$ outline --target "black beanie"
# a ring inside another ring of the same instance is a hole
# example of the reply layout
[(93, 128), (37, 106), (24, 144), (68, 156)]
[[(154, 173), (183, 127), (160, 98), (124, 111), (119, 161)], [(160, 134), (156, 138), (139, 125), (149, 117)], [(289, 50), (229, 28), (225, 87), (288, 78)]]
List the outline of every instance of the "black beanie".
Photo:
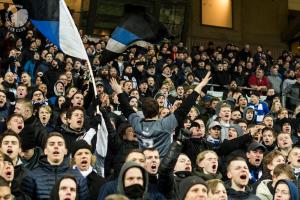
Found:
[(75, 142), (73, 145), (72, 151), (71, 153), (73, 158), (74, 156), (78, 150), (83, 149), (87, 149), (91, 151), (92, 154), (93, 150), (92, 152), (92, 146), (88, 144), (85, 140), (81, 139), (76, 141)]
[(205, 181), (201, 178), (197, 176), (190, 176), (188, 177), (183, 179), (179, 184), (179, 200), (184, 200), (187, 193), (192, 186), (199, 184), (204, 185), (207, 189), (208, 187)]
[(13, 161), (8, 155), (4, 154), (3, 162), (4, 161), (10, 162), (13, 166), (14, 165), (13, 162)]
[(20, 133), (21, 143), (21, 147), (23, 151), (24, 151), (35, 148), (36, 146), (34, 134), (33, 132), (27, 132), (23, 131)]

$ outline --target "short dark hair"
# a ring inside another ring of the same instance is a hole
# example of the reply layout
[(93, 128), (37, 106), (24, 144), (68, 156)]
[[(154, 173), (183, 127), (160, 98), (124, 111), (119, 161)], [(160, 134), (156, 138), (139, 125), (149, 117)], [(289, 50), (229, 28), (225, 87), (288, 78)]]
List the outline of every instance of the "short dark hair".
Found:
[(74, 106), (74, 107), (69, 108), (66, 113), (66, 117), (67, 119), (71, 119), (71, 117), (74, 111), (79, 110), (80, 110), (84, 113), (85, 113), (84, 109), (82, 107), (78, 106)]
[(49, 139), (50, 138), (56, 136), (62, 138), (65, 142), (65, 140), (62, 134), (58, 132), (51, 132), (44, 138), (43, 143), (43, 149), (45, 149), (48, 141)]
[(142, 104), (141, 108), (145, 118), (152, 118), (158, 115), (159, 113), (159, 107), (158, 102), (154, 99), (150, 97), (146, 97), (148, 98), (145, 98)]
[(232, 162), (235, 161), (242, 161), (246, 162), (246, 161), (243, 157), (239, 156), (235, 157), (231, 157), (227, 162), (227, 173), (229, 170), (229, 168)]
[(13, 131), (11, 130), (7, 130), (3, 132), (0, 137), (0, 146), (1, 146), (3, 141), (5, 137), (9, 136), (13, 136), (16, 137), (19, 143), (19, 147), (21, 147), (21, 139), (19, 135)]

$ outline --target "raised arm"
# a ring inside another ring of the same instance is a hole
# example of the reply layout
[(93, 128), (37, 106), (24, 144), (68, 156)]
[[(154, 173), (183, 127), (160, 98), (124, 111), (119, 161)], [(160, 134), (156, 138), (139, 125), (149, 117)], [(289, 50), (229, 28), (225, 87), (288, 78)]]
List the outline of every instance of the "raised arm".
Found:
[(116, 79), (112, 78), (110, 83), (112, 88), (117, 95), (120, 103), (120, 108), (123, 114), (126, 118), (128, 118), (130, 114), (135, 113), (135, 112), (129, 104), (127, 97), (125, 93), (123, 93), (122, 88), (119, 84)]
[(209, 71), (204, 78), (202, 80), (195, 88), (193, 92), (185, 99), (184, 100), (181, 106), (176, 110), (175, 110), (174, 114), (176, 118), (179, 123), (182, 122), (189, 112), (192, 107), (193, 106), (194, 106), (196, 101), (198, 97), (202, 92), (202, 90), (207, 84), (211, 78), (210, 76), (211, 74)]

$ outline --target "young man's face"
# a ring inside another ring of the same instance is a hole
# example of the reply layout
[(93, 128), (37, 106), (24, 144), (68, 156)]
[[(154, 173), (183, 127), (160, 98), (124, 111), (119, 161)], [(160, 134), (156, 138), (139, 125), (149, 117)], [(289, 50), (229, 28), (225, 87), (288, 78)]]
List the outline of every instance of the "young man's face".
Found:
[(74, 130), (81, 130), (83, 126), (84, 122), (84, 112), (83, 114), (82, 110), (75, 110), (72, 114), (70, 119), (67, 119), (68, 122), (71, 129), (72, 128)]
[(126, 162), (131, 161), (132, 161), (139, 164), (144, 167), (145, 167), (145, 155), (141, 153), (137, 152), (133, 152), (129, 154), (126, 159)]
[(13, 131), (18, 134), (23, 130), (24, 126), (24, 121), (22, 117), (15, 116), (13, 117), (9, 120), (7, 124), (7, 128)]
[(221, 131), (221, 127), (220, 126), (216, 126), (214, 127), (213, 127), (209, 129), (209, 134), (215, 139), (220, 139)]
[(247, 102), (248, 103), (246, 98), (245, 97), (241, 97), (239, 100), (238, 105), (243, 108), (247, 106)]
[(50, 112), (45, 108), (40, 108), (39, 111), (39, 115), (38, 115), (40, 120), (42, 124), (47, 124), (49, 121), (51, 116), (51, 112)]
[(279, 134), (277, 138), (277, 144), (280, 149), (287, 149), (291, 147), (292, 146), (292, 142), (291, 137), (289, 134)]
[(18, 155), (21, 151), (19, 140), (15, 136), (11, 136), (9, 135), (4, 137), (2, 142), (1, 145), (1, 151), (7, 155), (14, 161), (16, 161), (18, 157)]
[(0, 107), (3, 107), (6, 103), (7, 102), (6, 98), (6, 94), (5, 94), (2, 92), (0, 92)]
[(263, 158), (263, 150), (261, 149), (254, 149), (256, 150), (251, 150), (246, 154), (249, 162), (250, 164), (257, 167), (261, 165)]
[(201, 184), (197, 184), (195, 185), (190, 188), (185, 196), (184, 200), (206, 200), (207, 198), (208, 192), (207, 194), (208, 190), (207, 192), (207, 187)]
[(220, 115), (221, 120), (225, 121), (229, 121), (231, 118), (231, 109), (228, 107), (222, 107), (220, 110), (219, 117)]
[(249, 179), (249, 170), (247, 165), (245, 161), (236, 160), (231, 162), (229, 167), (228, 170), (227, 175), (230, 180), (231, 178), (231, 183), (234, 184), (239, 187), (242, 188), (246, 186), (247, 186)]
[(66, 148), (64, 139), (58, 136), (53, 136), (49, 138), (48, 138), (45, 149), (44, 148), (44, 153), (47, 157), (48, 162), (52, 165), (58, 165), (63, 161), (64, 157), (67, 153), (67, 149)]
[(204, 170), (202, 171), (206, 174), (215, 174), (217, 173), (218, 165), (218, 156), (214, 153), (208, 152), (210, 153), (205, 154), (205, 156), (203, 160), (198, 163), (198, 166)]
[(12, 200), (12, 196), (10, 187), (6, 186), (0, 186), (0, 199), (11, 200)]
[(294, 168), (300, 168), (300, 148), (294, 147), (289, 154), (288, 158), (288, 162), (289, 162), (291, 167)]
[(262, 137), (262, 139), (265, 145), (270, 146), (274, 143), (276, 138), (273, 136), (273, 132), (268, 130), (266, 131), (264, 131)]
[(204, 137), (205, 135), (205, 125), (203, 121), (199, 119), (195, 120), (195, 121), (198, 125), (199, 126), (195, 126), (191, 128), (192, 136), (195, 137)]
[(148, 173), (153, 174), (157, 174), (159, 165), (160, 165), (160, 159), (159, 152), (157, 150), (151, 151), (153, 150), (149, 151), (151, 150), (145, 150), (144, 153), (146, 159), (145, 162), (145, 168)]
[(11, 182), (13, 181), (14, 177), (14, 167), (12, 163), (7, 161), (4, 161), (4, 167), (2, 171), (2, 175), (1, 173), (0, 176), (2, 176), (6, 181)]
[(71, 102), (73, 106), (83, 106), (84, 102), (83, 95), (81, 94), (75, 94), (72, 99)]
[(189, 158), (186, 155), (182, 154), (178, 157), (175, 167), (174, 166), (174, 170), (175, 172), (180, 171), (184, 171), (191, 172), (192, 170), (191, 162)]
[(273, 118), (271, 117), (266, 117), (263, 119), (263, 123), (269, 128), (273, 128)]
[(34, 102), (43, 102), (44, 101), (44, 97), (42, 92), (41, 91), (37, 91), (33, 93), (32, 100)]
[(246, 120), (250, 120), (249, 121), (253, 120), (254, 115), (253, 110), (248, 110), (246, 114)]
[(62, 180), (60, 184), (58, 194), (59, 192), (59, 199), (65, 199), (74, 200), (76, 199), (76, 195), (77, 187), (75, 181), (69, 178), (65, 178), (67, 179)]
[(74, 158), (74, 160), (76, 165), (79, 169), (81, 171), (87, 171), (91, 165), (91, 161), (92, 155), (91, 151), (88, 149), (80, 149), (75, 153)]
[(27, 92), (27, 88), (23, 86), (18, 86), (16, 92), (18, 100), (19, 99), (25, 98), (28, 93)]
[(125, 174), (124, 177), (124, 187), (126, 187), (136, 184), (138, 184), (142, 186), (144, 185), (143, 175), (141, 169), (140, 169), (136, 167), (131, 167), (133, 168), (128, 169)]
[(229, 128), (228, 131), (228, 139), (230, 140), (234, 139), (238, 137), (238, 134), (235, 128)]
[(285, 157), (281, 156), (283, 155), (279, 155), (275, 157), (274, 157), (270, 164), (267, 165), (268, 169), (271, 171), (273, 171), (276, 166), (280, 164), (285, 164)]
[(242, 117), (241, 118), (241, 113), (238, 111), (234, 111), (233, 113), (232, 111), (231, 119), (234, 120), (241, 119)]

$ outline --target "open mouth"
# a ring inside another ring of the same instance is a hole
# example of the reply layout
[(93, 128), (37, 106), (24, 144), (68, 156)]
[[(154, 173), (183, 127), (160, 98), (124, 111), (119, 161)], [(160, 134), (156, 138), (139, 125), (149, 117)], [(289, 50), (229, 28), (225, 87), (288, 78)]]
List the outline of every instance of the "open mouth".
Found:
[(298, 159), (297, 162), (300, 163), (300, 159)]
[(54, 150), (53, 155), (59, 155), (61, 153), (59, 151), (55, 151)]
[(71, 198), (67, 197), (62, 200), (71, 200)]
[(241, 174), (240, 179), (245, 180), (247, 179), (247, 176), (246, 175), (242, 175)]
[(23, 128), (20, 124), (17, 128), (20, 130), (24, 129)]
[(213, 166), (212, 164), (212, 169), (215, 170), (216, 170), (217, 166), (214, 164)]
[(13, 152), (13, 150), (9, 149), (7, 150), (7, 154), (12, 154)]
[(45, 121), (46, 119), (46, 117), (42, 117), (42, 120)]
[(7, 177), (8, 176), (11, 176), (12, 174), (13, 173), (9, 171), (5, 173)]
[(81, 160), (81, 164), (86, 165), (88, 163), (87, 160), (83, 160), (82, 162)]
[(78, 124), (82, 124), (82, 120), (78, 120), (77, 123)]
[(186, 171), (190, 171), (191, 170), (191, 166), (190, 168), (189, 166), (185, 168)]
[(151, 167), (152, 170), (156, 170), (157, 167), (156, 164), (153, 164)]
[(260, 162), (262, 160), (259, 159), (255, 159), (255, 162)]

